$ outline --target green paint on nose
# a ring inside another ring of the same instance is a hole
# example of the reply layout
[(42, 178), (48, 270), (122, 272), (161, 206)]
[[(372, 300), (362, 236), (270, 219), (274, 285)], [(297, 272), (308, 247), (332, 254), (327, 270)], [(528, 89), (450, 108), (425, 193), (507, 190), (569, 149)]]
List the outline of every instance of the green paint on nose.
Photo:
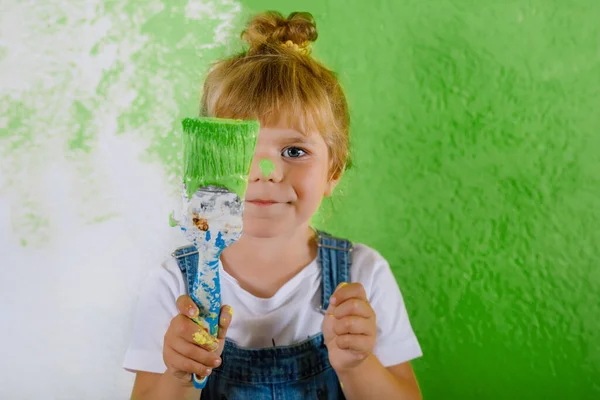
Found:
[(275, 169), (273, 162), (267, 159), (264, 159), (260, 161), (259, 166), (265, 177), (268, 177)]

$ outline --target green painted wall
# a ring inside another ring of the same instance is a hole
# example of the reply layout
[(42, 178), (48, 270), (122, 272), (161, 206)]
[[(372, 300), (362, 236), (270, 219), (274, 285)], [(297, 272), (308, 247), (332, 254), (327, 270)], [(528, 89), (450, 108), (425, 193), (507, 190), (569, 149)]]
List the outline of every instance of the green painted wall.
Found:
[(250, 12), (273, 8), (285, 12), (304, 10), (314, 13), (320, 34), (314, 54), (340, 73), (352, 108), (355, 170), (348, 174), (343, 196), (324, 207), (325, 227), (377, 247), (389, 260), (402, 288), (425, 357), (413, 363), (427, 399), (600, 399), (600, 113), (600, 3), (585, 0), (500, 2), (488, 0), (468, 1), (296, 1), (283, 3), (274, 1), (244, 1)]

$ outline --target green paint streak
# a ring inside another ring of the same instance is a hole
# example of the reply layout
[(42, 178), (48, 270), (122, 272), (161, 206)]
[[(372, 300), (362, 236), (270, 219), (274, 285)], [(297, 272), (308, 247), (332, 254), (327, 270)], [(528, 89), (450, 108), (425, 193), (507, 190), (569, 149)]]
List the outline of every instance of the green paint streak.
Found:
[(172, 211), (169, 215), (169, 224), (172, 228), (173, 227), (177, 226), (178, 222), (173, 217), (173, 213)]
[(93, 128), (91, 123), (93, 116), (92, 112), (86, 107), (85, 107), (81, 101), (76, 100), (73, 104), (73, 116), (79, 125), (79, 126), (69, 143), (70, 150), (82, 150), (89, 153), (91, 150), (91, 142), (93, 138)]
[[(102, 77), (96, 89), (96, 96), (103, 98), (108, 97), (108, 92), (111, 88), (111, 87), (117, 83), (120, 75), (125, 69), (124, 63), (120, 62), (116, 62), (114, 66), (109, 70), (103, 73)], [(99, 48), (101, 47), (101, 43), (96, 43), (92, 49), (90, 50), (91, 54), (99, 52)], [(124, 128), (121, 122), (123, 118), (121, 113), (117, 119), (119, 124), (119, 128), (124, 129)]]
[[(146, 43), (140, 50), (132, 55), (130, 62), (136, 66), (136, 77), (131, 83), (132, 89), (136, 91), (136, 97), (131, 105), (118, 116), (118, 133), (127, 134), (142, 127), (144, 136), (149, 139), (148, 156), (147, 160), (161, 163), (169, 176), (181, 176), (181, 155), (179, 146), (175, 145), (181, 138), (179, 121), (187, 116), (198, 115), (199, 93), (202, 87), (203, 78), (212, 62), (226, 55), (226, 44), (215, 44), (215, 31), (223, 22), (222, 17), (232, 13), (237, 6), (235, 3), (211, 1), (211, 13), (204, 13), (201, 20), (190, 19), (185, 15), (189, 0), (174, 0), (169, 2), (163, 1), (165, 6), (157, 12), (150, 2), (144, 7), (130, 1), (118, 6), (109, 2), (105, 3), (105, 8), (115, 15), (127, 15), (131, 21), (140, 20), (140, 9), (146, 9), (142, 23), (135, 26), (135, 31), (145, 36)], [(244, 21), (239, 17), (233, 19), (232, 38), (236, 43)], [(148, 120), (160, 115), (165, 115), (158, 123), (148, 124)], [(166, 95), (167, 101), (156, 101)], [(115, 38), (113, 42), (119, 42), (122, 38)], [(171, 108), (165, 110), (165, 103)], [(119, 76), (124, 69), (120, 67)]]
[[(15, 222), (18, 222), (13, 227), (15, 233), (21, 238), (20, 242), (21, 246), (34, 245), (40, 241), (40, 238), (47, 238), (49, 234), (50, 220), (43, 214), (32, 211), (28, 211), (16, 216)], [(24, 200), (23, 205), (26, 210), (35, 210), (40, 208), (38, 204), (28, 200)]]
[(182, 121), (183, 131), (183, 178), (189, 198), (202, 186), (216, 185), (226, 188), (243, 198), (247, 187), (248, 176), (260, 127), (258, 121), (247, 121), (211, 118), (187, 118)]
[(5, 96), (0, 99), (0, 115), (3, 115), (5, 119), (5, 126), (0, 126), (0, 140), (4, 139), (11, 138), (12, 145), (10, 150), (14, 150), (25, 144), (30, 142), (33, 138), (33, 134), (32, 130), (28, 129), (27, 122), (28, 118), (35, 113), (35, 110), (22, 101), (13, 101), (7, 96)]
[(99, 54), (99, 50), (100, 50), (102, 44), (101, 42), (97, 42), (90, 50), (90, 54), (95, 56)]
[(264, 159), (260, 161), (259, 166), (264, 176), (267, 177), (275, 170), (275, 166), (271, 160), (267, 159)]
[(110, 213), (103, 215), (101, 215), (90, 220), (89, 223), (90, 224), (94, 224), (103, 222), (107, 221), (111, 219), (120, 216), (118, 215), (120, 214), (112, 212), (114, 213)]

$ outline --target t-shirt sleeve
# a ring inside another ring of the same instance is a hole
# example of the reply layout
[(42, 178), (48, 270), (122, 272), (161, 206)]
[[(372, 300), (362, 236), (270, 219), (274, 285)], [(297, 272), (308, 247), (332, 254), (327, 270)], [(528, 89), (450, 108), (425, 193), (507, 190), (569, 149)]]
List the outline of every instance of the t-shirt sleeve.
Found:
[(377, 324), (377, 336), (374, 354), (385, 367), (403, 363), (422, 356), (422, 351), (410, 322), (402, 294), (388, 262), (376, 251), (363, 245), (356, 245), (351, 273), (353, 280), (361, 282), (365, 288), (370, 303), (376, 314)]
[(169, 260), (159, 268), (152, 272), (144, 284), (139, 297), (134, 317), (130, 344), (126, 352), (122, 367), (129, 371), (142, 371), (158, 373), (163, 373), (167, 370), (163, 360), (163, 346), (164, 336), (173, 318), (177, 315), (176, 300), (183, 292), (184, 285), (182, 275), (174, 260)]

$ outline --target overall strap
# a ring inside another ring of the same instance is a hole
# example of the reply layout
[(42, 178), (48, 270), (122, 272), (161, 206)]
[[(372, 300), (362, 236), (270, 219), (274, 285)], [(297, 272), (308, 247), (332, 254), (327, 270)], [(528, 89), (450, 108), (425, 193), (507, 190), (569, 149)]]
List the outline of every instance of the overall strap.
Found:
[(329, 305), (329, 299), (339, 284), (343, 282), (349, 282), (350, 278), (352, 243), (347, 240), (334, 237), (327, 233), (322, 231), (317, 231), (318, 237), (318, 261), (322, 272), (321, 299), (322, 297), (321, 311), (325, 312)]
[(195, 246), (191, 245), (181, 247), (175, 250), (171, 255), (175, 258), (180, 269), (186, 278), (187, 283), (188, 293), (193, 293), (193, 286), (195, 278), (197, 274), (198, 263), (199, 259), (198, 255), (198, 251)]

